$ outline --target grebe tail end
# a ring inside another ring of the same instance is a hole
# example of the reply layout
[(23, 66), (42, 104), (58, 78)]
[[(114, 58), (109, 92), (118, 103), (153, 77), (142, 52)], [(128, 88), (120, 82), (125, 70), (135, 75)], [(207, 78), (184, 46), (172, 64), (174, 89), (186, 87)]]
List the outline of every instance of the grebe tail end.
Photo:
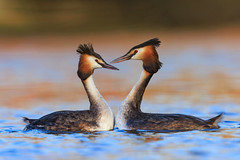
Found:
[(30, 119), (26, 117), (23, 117), (23, 121), (28, 124), (30, 124), (37, 119)]
[(207, 120), (207, 122), (211, 125), (216, 128), (219, 128), (218, 124), (223, 118), (223, 113), (220, 114), (214, 117)]

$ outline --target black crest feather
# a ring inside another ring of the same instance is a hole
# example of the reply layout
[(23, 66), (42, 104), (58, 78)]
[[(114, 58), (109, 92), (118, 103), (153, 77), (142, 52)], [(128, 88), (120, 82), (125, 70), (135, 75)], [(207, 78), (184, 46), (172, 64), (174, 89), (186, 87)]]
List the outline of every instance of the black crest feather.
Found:
[(87, 54), (91, 55), (95, 52), (94, 51), (92, 44), (88, 43), (89, 44), (80, 44), (77, 50), (78, 53), (83, 54)]
[(86, 54), (90, 55), (95, 56), (95, 57), (103, 60), (101, 56), (95, 52), (94, 51), (93, 47), (91, 43), (87, 43), (89, 44), (80, 44), (77, 50), (78, 53), (82, 54)]
[(142, 43), (137, 45), (130, 49), (130, 51), (134, 49), (141, 48), (146, 46), (153, 45), (154, 47), (158, 47), (160, 44), (161, 43), (158, 38), (154, 38), (152, 39), (151, 39)]

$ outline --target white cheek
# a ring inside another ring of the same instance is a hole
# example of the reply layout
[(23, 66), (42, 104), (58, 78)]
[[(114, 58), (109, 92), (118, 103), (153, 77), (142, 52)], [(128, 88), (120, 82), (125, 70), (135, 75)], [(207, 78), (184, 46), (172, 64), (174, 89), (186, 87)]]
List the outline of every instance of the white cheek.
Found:
[(98, 68), (102, 68), (102, 66), (98, 64), (95, 60), (97, 58), (90, 56), (92, 57), (88, 57), (88, 60), (91, 65), (91, 67), (95, 69)]
[(141, 60), (143, 58), (144, 48), (140, 48), (142, 49), (138, 49), (138, 53), (137, 53), (130, 59), (137, 60)]
[(138, 54), (136, 54), (130, 59), (136, 60), (140, 60), (142, 56)]
[(94, 69), (98, 68), (102, 68), (102, 66), (97, 63), (96, 62), (93, 66)]

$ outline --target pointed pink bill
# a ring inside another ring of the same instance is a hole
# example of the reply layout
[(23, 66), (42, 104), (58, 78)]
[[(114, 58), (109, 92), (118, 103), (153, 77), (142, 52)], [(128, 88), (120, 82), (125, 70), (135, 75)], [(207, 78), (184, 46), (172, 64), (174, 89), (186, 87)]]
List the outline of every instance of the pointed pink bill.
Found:
[(125, 53), (125, 55), (115, 59), (109, 63), (117, 63), (125, 61), (131, 59), (131, 58), (133, 55), (127, 53), (126, 55)]
[(101, 64), (103, 68), (114, 70), (119, 70), (119, 69), (109, 64), (105, 63), (103, 64)]

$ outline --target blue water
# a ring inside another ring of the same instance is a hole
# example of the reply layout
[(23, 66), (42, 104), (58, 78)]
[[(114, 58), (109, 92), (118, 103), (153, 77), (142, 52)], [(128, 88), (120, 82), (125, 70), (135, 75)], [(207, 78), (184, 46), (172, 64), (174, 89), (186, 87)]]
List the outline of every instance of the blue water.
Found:
[[(101, 159), (158, 159), (170, 160), (174, 159), (191, 160), (236, 160), (240, 159), (240, 121), (239, 90), (239, 71), (240, 47), (234, 50), (230, 47), (220, 46), (214, 46), (209, 50), (199, 45), (182, 48), (175, 48), (171, 45), (162, 52), (159, 47), (160, 58), (164, 65), (159, 72), (155, 74), (147, 89), (142, 106), (143, 112), (160, 113), (177, 113), (193, 115), (205, 119), (210, 118), (224, 111), (224, 118), (220, 125), (221, 129), (214, 130), (179, 132), (126, 132), (116, 128), (112, 131), (90, 133), (48, 134), (38, 131), (23, 132), (24, 125), (21, 117), (38, 118), (49, 113), (59, 110), (65, 110), (88, 109), (88, 102), (81, 83), (76, 74), (77, 69), (78, 57), (71, 49), (62, 51), (62, 53), (51, 53), (47, 50), (23, 48), (19, 50), (1, 51), (0, 68), (0, 138), (0, 159), (22, 159), (26, 160), (31, 159)], [(140, 74), (142, 62), (129, 61), (124, 63), (116, 64), (120, 71), (99, 70), (94, 73), (96, 84), (116, 114), (119, 106)], [(121, 50), (113, 50), (102, 55), (107, 62), (123, 54)], [(109, 96), (108, 92), (113, 93), (117, 91), (119, 96)], [(211, 76), (219, 73), (226, 76), (215, 77)], [(185, 81), (184, 77), (190, 77), (190, 81)], [(45, 83), (51, 83), (45, 87)], [(72, 97), (76, 96), (77, 100)]]
[[(221, 159), (236, 160), (240, 158), (240, 121), (238, 121), (240, 114), (238, 113), (225, 112), (224, 120), (220, 123), (221, 129), (199, 131), (175, 132), (148, 132), (144, 131), (132, 132), (127, 132), (116, 128), (112, 131), (89, 133), (54, 134), (47, 134), (38, 130), (23, 132), (24, 124), (21, 120), (22, 116), (27, 116), (35, 118), (51, 112), (51, 108), (42, 107), (42, 113), (39, 113), (40, 108), (30, 110), (28, 109), (13, 109), (2, 107), (0, 110), (1, 114), (0, 119), (0, 159), (84, 159), (168, 159), (205, 159), (210, 160)], [(196, 114), (195, 110), (182, 110), (182, 113), (195, 115), (204, 118), (208, 118), (217, 114), (217, 112), (207, 113), (200, 111)], [(161, 111), (164, 112), (162, 108), (154, 106), (155, 109), (151, 111), (153, 112)], [(218, 107), (218, 111), (225, 107), (220, 105)], [(155, 105), (145, 102), (144, 101), (144, 105)], [(216, 109), (215, 105), (207, 107), (210, 108)], [(114, 104), (118, 102), (110, 102), (110, 104)], [(232, 108), (238, 107), (233, 105)]]

